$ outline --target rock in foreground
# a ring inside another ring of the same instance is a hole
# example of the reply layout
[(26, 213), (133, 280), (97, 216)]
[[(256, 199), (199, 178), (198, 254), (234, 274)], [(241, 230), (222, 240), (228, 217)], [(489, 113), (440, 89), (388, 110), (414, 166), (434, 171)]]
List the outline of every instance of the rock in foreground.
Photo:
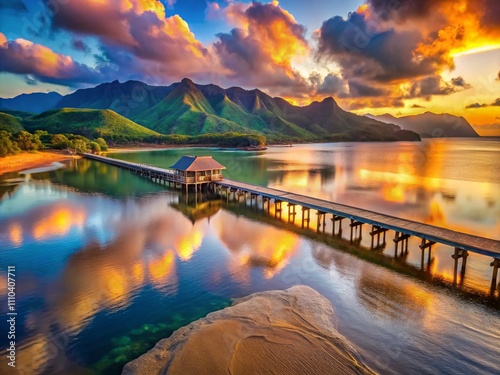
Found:
[(373, 374), (368, 368), (359, 362), (357, 354), (344, 337), (338, 333), (334, 326), (334, 313), (330, 302), (314, 290), (306, 286), (298, 286), (282, 291), (272, 291), (256, 293), (236, 301), (231, 307), (215, 312), (174, 332), (170, 338), (159, 341), (153, 349), (125, 366), (122, 374), (176, 374), (205, 375), (230, 374), (234, 375), (279, 374), (296, 375), (311, 374)]

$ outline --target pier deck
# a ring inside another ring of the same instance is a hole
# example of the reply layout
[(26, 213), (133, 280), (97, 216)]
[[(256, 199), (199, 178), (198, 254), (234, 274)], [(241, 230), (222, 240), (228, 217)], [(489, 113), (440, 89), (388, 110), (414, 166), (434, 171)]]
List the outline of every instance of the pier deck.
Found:
[(263, 187), (224, 178), (222, 181), (214, 182), (220, 186), (236, 189), (246, 192), (260, 195), (265, 198), (272, 199), (298, 205), (319, 211), (354, 220), (354, 221), (385, 228), (387, 229), (458, 248), (496, 258), (500, 258), (500, 241), (458, 232), (452, 230), (434, 226), (375, 212), (311, 197), (271, 188)]

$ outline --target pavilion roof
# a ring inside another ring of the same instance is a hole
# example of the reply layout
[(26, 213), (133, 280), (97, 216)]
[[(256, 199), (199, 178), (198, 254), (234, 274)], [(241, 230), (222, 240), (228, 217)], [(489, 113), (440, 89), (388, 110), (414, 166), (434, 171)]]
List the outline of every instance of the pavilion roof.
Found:
[(169, 168), (184, 171), (202, 171), (218, 169), (226, 169), (223, 165), (219, 163), (210, 156), (182, 156), (174, 165)]

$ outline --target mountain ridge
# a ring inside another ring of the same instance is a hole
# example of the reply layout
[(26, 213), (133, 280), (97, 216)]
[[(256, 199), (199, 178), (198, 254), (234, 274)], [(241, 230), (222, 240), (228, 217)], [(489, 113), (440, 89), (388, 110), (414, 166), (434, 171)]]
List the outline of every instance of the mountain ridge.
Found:
[(232, 87), (225, 89), (213, 84), (200, 85), (187, 78), (167, 86), (152, 86), (140, 81), (129, 81), (122, 83), (116, 81), (100, 84), (93, 88), (80, 89), (61, 98), (51, 109), (66, 108), (110, 109), (144, 127), (162, 134), (174, 134), (187, 135), (237, 133), (263, 135), (271, 142), (328, 141), (374, 141), (421, 140), (417, 134), (403, 130), (398, 126), (354, 114), (343, 110), (332, 97), (301, 107), (293, 105), (279, 97), (272, 97), (257, 89), (247, 90), (240, 87)]
[(420, 114), (397, 117), (387, 113), (380, 115), (365, 114), (366, 117), (397, 125), (404, 129), (413, 131), (417, 133), (422, 137), (429, 138), (456, 137), (479, 137), (479, 135), (468, 121), (462, 116), (457, 116), (449, 114), (437, 114), (429, 111)]
[(55, 106), (63, 97), (61, 94), (52, 91), (47, 93), (39, 92), (27, 94), (21, 94), (13, 98), (0, 98), (0, 111), (5, 110), (28, 112), (35, 112), (40, 113)]

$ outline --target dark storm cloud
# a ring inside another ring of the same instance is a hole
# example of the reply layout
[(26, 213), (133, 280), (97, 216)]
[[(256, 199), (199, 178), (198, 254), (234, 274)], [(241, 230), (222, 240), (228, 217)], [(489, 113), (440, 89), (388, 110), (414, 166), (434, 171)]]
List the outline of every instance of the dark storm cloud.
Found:
[(386, 21), (390, 19), (395, 19), (398, 21), (404, 21), (409, 19), (424, 18), (433, 13), (441, 4), (449, 2), (451, 0), (368, 0), (367, 2), (371, 7), (372, 11), (382, 20)]
[(390, 94), (390, 91), (387, 89), (366, 85), (358, 81), (354, 80), (350, 80), (348, 81), (350, 96), (353, 97), (376, 97), (388, 95)]
[(439, 56), (432, 58), (415, 59), (414, 52), (421, 40), (421, 34), (417, 31), (397, 31), (393, 29), (377, 33), (373, 33), (368, 30), (364, 14), (353, 12), (347, 21), (338, 16), (325, 21), (322, 25), (319, 32), (319, 46), (317, 55), (320, 59), (326, 57), (336, 61), (341, 65), (344, 79), (358, 78), (380, 82), (389, 82), (395, 80), (413, 78), (434, 73), (435, 69), (434, 62)]
[(461, 76), (454, 78), (449, 82), (444, 81), (440, 76), (432, 76), (417, 81), (413, 83), (408, 91), (404, 96), (404, 98), (417, 98), (419, 97), (427, 99), (434, 95), (449, 95), (469, 88), (472, 86), (465, 82)]
[(339, 97), (344, 97), (348, 94), (346, 82), (342, 78), (337, 75), (332, 74), (328, 74), (324, 79), (318, 86), (317, 92), (318, 94), (335, 95)]

